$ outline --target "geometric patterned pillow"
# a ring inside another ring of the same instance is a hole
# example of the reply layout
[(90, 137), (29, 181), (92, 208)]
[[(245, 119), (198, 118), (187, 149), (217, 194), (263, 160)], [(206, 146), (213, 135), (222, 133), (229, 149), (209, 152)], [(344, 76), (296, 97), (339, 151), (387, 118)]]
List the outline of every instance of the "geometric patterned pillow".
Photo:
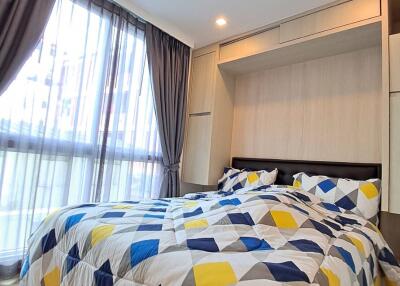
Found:
[(218, 187), (217, 187), (220, 192), (222, 190), (224, 186), (226, 181), (230, 178), (233, 178), (240, 173), (241, 170), (240, 169), (236, 169), (231, 167), (226, 167), (225, 166), (223, 175), (218, 181)]
[(313, 194), (320, 198), (322, 201), (333, 204), (342, 209), (351, 211), (356, 214), (360, 215), (375, 224), (378, 224), (378, 217), (380, 198), (381, 181), (378, 179), (370, 179), (365, 181), (361, 181), (348, 179), (327, 177), (328, 176), (309, 176), (302, 172), (293, 176), (294, 179), (293, 186)]
[(218, 190), (224, 192), (236, 191), (240, 189), (246, 189), (244, 190), (252, 189), (260, 186), (271, 185), (275, 182), (278, 170), (274, 169), (273, 171), (269, 172), (265, 170), (253, 171), (245, 170), (240, 170), (232, 168), (225, 168), (223, 177), (218, 181)]

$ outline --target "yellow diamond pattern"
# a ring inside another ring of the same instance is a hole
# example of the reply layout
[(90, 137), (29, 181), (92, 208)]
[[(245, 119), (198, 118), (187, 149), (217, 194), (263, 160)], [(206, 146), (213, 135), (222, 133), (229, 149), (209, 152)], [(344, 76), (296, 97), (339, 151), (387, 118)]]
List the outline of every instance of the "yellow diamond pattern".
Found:
[(275, 223), (278, 228), (298, 228), (297, 224), (292, 215), (290, 212), (284, 211), (272, 210), (271, 213), (271, 215)]
[(293, 187), (297, 188), (301, 188), (301, 181), (297, 180), (296, 179), (293, 183)]
[(324, 273), (328, 280), (329, 284), (329, 286), (338, 286), (340, 285), (340, 281), (337, 275), (335, 274), (330, 270), (326, 268), (321, 268), (322, 272)]
[(100, 242), (111, 235), (115, 227), (114, 225), (103, 225), (95, 228), (92, 231), (91, 243), (92, 245), (93, 246)]
[(111, 208), (113, 209), (130, 209), (134, 207), (131, 205), (116, 205)]
[(198, 220), (194, 220), (186, 222), (184, 224), (185, 229), (202, 228), (209, 226), (208, 225), (208, 223), (206, 219), (196, 219)]
[(251, 184), (255, 182), (259, 179), (258, 174), (257, 176), (256, 172), (250, 172), (247, 177), (248, 182)]
[(365, 256), (365, 252), (363, 244), (358, 238), (352, 236), (348, 236), (353, 244), (358, 250), (360, 252)]
[(380, 194), (379, 193), (377, 189), (373, 183), (372, 183), (369, 182), (362, 185), (361, 185), (360, 189), (368, 199), (371, 199), (376, 197)]
[(217, 262), (215, 263), (208, 263), (197, 265), (193, 267), (195, 282), (195, 286), (223, 286), (232, 285), (237, 283), (237, 279), (235, 274), (231, 266), (228, 262)]
[(193, 201), (189, 201), (184, 203), (184, 207), (190, 208), (198, 205), (198, 202)]
[(60, 271), (58, 267), (55, 267), (52, 271), (46, 274), (43, 278), (43, 282), (44, 286), (56, 286), (60, 285)]

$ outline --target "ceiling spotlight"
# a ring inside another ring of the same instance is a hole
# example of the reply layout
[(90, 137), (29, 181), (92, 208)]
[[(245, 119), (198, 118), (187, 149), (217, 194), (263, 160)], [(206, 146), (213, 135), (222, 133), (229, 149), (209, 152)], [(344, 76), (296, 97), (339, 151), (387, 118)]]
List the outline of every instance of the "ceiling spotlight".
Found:
[(216, 21), (216, 23), (218, 26), (222, 26), (226, 25), (227, 21), (223, 18), (218, 18)]

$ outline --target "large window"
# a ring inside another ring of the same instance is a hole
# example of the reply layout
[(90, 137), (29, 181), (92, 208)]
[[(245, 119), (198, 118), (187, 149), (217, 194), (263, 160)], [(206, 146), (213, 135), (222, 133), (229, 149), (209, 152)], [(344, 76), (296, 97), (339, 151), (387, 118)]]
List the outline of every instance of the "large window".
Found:
[(161, 178), (161, 153), (146, 57), (144, 31), (137, 19), (114, 6), (101, 7), (88, 0), (82, 1), (59, 0), (56, 4), (42, 39), (14, 82), (0, 98), (0, 233), (8, 235), (0, 235), (0, 260), (20, 255), (25, 247), (26, 240), (30, 233), (45, 216), (55, 209), (68, 205), (92, 201), (132, 200), (158, 197)]

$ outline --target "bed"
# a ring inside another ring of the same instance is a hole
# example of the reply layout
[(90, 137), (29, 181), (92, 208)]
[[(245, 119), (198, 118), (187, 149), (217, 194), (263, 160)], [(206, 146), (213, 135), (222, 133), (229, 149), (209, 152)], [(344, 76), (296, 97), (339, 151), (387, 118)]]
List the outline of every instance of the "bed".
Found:
[(21, 285), (211, 285), (370, 285), (379, 285), (384, 279), (388, 285), (400, 285), (400, 267), (376, 226), (358, 215), (328, 208), (318, 197), (291, 186), (293, 180), (292, 175), (299, 171), (362, 180), (380, 176), (380, 165), (239, 158), (232, 158), (232, 166), (241, 169), (245, 168), (253, 170), (278, 168), (277, 186), (266, 186), (244, 191), (239, 190), (229, 194), (218, 192), (196, 193), (179, 198), (94, 204), (85, 204), (64, 208), (49, 216), (29, 240), (29, 250), (21, 272)]

